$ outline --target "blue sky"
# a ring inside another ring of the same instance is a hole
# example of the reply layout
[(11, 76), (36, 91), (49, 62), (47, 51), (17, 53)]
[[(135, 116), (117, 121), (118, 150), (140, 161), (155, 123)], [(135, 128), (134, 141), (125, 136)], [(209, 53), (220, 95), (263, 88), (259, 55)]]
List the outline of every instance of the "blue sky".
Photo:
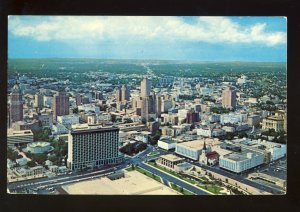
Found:
[(141, 16), (127, 16), (123, 17), (117, 16), (8, 16), (8, 58), (93, 58), (116, 59), (153, 59), (176, 60), (223, 61), (287, 61), (287, 23), (285, 17), (221, 17), (217, 16), (195, 17), (183, 17), (167, 16), (159, 17)]

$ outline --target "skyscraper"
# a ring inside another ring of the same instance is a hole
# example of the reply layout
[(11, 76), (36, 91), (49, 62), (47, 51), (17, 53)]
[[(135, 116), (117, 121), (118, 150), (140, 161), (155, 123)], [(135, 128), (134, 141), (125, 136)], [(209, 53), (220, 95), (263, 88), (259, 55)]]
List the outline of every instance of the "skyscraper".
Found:
[(222, 99), (222, 105), (224, 108), (228, 108), (231, 109), (236, 107), (236, 92), (233, 87), (229, 87), (231, 86), (227, 87), (223, 90)]
[(141, 97), (146, 97), (150, 95), (151, 83), (147, 78), (144, 78), (141, 82)]
[(122, 92), (120, 88), (117, 88), (116, 95), (116, 101), (118, 102), (122, 101)]
[(22, 92), (19, 85), (19, 80), (17, 76), (16, 84), (13, 86), (11, 95), (10, 110), (10, 124), (11, 124), (18, 121), (22, 121), (23, 119), (23, 107)]
[(119, 146), (119, 128), (112, 127), (110, 128), (104, 128), (97, 126), (91, 126), (87, 125), (84, 127), (76, 129), (72, 129), (69, 134), (68, 143), (68, 154), (67, 165), (70, 169), (74, 170), (78, 170), (86, 168), (90, 168), (99, 167), (110, 164), (115, 164), (123, 161), (123, 156), (118, 152)]
[(40, 109), (42, 109), (44, 104), (43, 99), (43, 95), (39, 93), (38, 92), (35, 96), (35, 99), (34, 106)]
[(53, 98), (53, 104), (52, 106), (54, 119), (56, 120), (57, 118), (57, 116), (68, 115), (69, 115), (69, 98), (66, 92), (62, 91), (60, 91), (56, 93)]
[(126, 85), (122, 85), (121, 92), (121, 100), (123, 101), (127, 100), (125, 101), (129, 101), (129, 97), (130, 93), (129, 95), (129, 90)]
[(156, 97), (156, 104), (155, 108), (156, 106), (156, 111), (155, 111), (157, 116), (160, 117), (161, 113), (161, 104), (162, 102), (161, 97), (162, 96), (158, 95)]

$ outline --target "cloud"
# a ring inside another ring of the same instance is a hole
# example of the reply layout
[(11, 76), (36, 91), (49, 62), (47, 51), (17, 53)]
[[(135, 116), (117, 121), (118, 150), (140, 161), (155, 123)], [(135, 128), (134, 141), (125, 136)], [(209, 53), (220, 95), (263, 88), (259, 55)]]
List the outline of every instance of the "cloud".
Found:
[(285, 32), (268, 32), (266, 23), (260, 23), (250, 26), (244, 26), (226, 17), (197, 17), (195, 22), (189, 23), (184, 18), (178, 17), (168, 17), (126, 16), (122, 17), (112, 16), (104, 16), (98, 17), (94, 16), (56, 16), (44, 17), (38, 16), (25, 19), (19, 16), (10, 16), (8, 26), (8, 30), (15, 36), (20, 37), (29, 37), (39, 41), (50, 41), (52, 40), (64, 42), (68, 42), (79, 41), (85, 43), (97, 43), (108, 40), (113, 41), (155, 41), (155, 40), (175, 42), (180, 41), (205, 42), (212, 43), (257, 43), (269, 46), (281, 44), (285, 44), (287, 38)]

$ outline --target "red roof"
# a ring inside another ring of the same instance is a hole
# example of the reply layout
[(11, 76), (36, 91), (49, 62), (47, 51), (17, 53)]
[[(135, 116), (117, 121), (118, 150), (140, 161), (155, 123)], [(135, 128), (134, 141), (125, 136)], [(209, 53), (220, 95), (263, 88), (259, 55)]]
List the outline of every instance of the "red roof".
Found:
[(215, 151), (213, 151), (208, 153), (207, 152), (206, 157), (210, 158), (211, 157), (217, 157), (220, 155)]

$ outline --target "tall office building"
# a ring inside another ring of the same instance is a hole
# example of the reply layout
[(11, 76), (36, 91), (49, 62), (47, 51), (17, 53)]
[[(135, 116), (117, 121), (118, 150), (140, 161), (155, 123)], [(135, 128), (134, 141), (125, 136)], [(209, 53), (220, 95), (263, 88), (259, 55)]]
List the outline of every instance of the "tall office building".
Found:
[(76, 99), (76, 105), (78, 106), (83, 104), (83, 95), (81, 94), (76, 94), (75, 101)]
[(16, 84), (13, 86), (11, 95), (10, 108), (10, 124), (11, 124), (18, 121), (22, 121), (23, 119), (23, 107), (22, 92), (19, 85), (19, 79), (17, 78)]
[(44, 104), (43, 98), (44, 99), (43, 95), (39, 93), (38, 92), (35, 96), (34, 108), (35, 107), (39, 109), (42, 109)]
[(54, 119), (56, 120), (57, 118), (57, 116), (69, 115), (69, 98), (66, 92), (62, 91), (60, 91), (56, 93), (53, 98), (53, 104), (52, 106)]
[(161, 113), (161, 108), (162, 100), (160, 95), (157, 95), (156, 98), (156, 103), (155, 108), (156, 106), (156, 111), (155, 111), (157, 116), (160, 117)]
[(231, 109), (236, 107), (236, 92), (233, 87), (227, 87), (223, 90), (222, 99), (222, 106), (225, 108), (229, 108)]
[(123, 101), (127, 100), (125, 101), (129, 101), (129, 97), (130, 95), (129, 90), (126, 85), (122, 85), (121, 92), (121, 100)]
[(117, 88), (116, 93), (116, 101), (118, 102), (122, 101), (122, 92), (120, 88)]
[(123, 158), (122, 154), (119, 153), (119, 128), (112, 127), (110, 128), (103, 128), (99, 126), (85, 125), (79, 125), (79, 127), (71, 130), (69, 134), (68, 141), (68, 155), (67, 164), (68, 168), (74, 170), (78, 170), (88, 168), (100, 167), (105, 165), (114, 164), (122, 162)]
[(186, 122), (192, 124), (195, 122), (199, 122), (199, 113), (193, 110), (191, 110), (187, 112), (187, 115)]
[(95, 99), (103, 100), (103, 93), (101, 92), (97, 92), (93, 93), (95, 94)]
[(150, 95), (151, 83), (147, 78), (144, 78), (141, 82), (141, 97), (146, 97)]
[(141, 112), (141, 116), (147, 120), (147, 122), (149, 118), (149, 114), (156, 114), (156, 98), (154, 93), (152, 93), (152, 94), (146, 97), (141, 97), (142, 99)]
[(149, 97), (142, 97), (142, 99), (141, 104), (142, 102), (141, 109), (141, 117), (146, 119), (147, 121), (149, 117)]

